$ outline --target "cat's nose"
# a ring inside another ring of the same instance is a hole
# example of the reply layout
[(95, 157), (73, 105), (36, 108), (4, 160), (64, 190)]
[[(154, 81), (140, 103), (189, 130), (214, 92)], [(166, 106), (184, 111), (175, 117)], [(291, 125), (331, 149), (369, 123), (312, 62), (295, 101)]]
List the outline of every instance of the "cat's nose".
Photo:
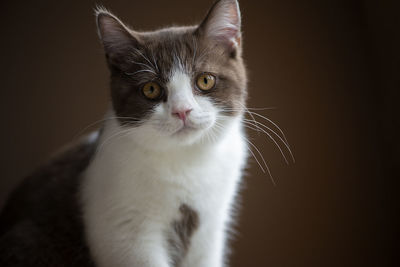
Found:
[(193, 109), (183, 109), (179, 110), (174, 110), (172, 111), (172, 115), (177, 117), (183, 121), (185, 122), (187, 117), (192, 110)]

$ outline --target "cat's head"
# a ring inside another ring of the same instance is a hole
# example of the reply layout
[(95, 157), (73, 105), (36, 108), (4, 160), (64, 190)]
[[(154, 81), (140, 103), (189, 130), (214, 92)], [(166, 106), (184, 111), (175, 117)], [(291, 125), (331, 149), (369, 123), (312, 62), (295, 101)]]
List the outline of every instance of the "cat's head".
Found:
[(234, 121), (242, 115), (247, 95), (246, 86), (246, 74), (241, 55), (241, 24), (239, 7), (236, 0), (218, 0), (212, 7), (205, 18), (199, 25), (186, 27), (172, 27), (150, 32), (138, 32), (128, 28), (116, 17), (104, 9), (98, 9), (96, 13), (99, 34), (102, 41), (111, 75), (111, 93), (114, 112), (121, 128), (130, 128), (135, 138), (145, 144), (156, 144), (187, 145), (202, 141), (207, 142), (216, 140), (224, 135)]

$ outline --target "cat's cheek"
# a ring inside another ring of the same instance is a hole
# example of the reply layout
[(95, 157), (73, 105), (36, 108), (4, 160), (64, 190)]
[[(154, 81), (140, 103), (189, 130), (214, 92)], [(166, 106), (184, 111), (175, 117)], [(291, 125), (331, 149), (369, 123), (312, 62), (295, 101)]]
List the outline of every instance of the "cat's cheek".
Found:
[(212, 113), (217, 113), (217, 108), (212, 97), (209, 96), (195, 95), (194, 98), (201, 112)]

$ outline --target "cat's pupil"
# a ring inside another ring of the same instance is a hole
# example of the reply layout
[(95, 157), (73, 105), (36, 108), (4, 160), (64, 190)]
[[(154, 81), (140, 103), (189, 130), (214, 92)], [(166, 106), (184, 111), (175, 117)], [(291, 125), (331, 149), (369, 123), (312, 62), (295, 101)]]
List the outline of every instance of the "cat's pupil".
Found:
[(150, 88), (150, 93), (153, 93), (154, 91), (154, 87), (152, 85)]
[(204, 78), (204, 83), (207, 84), (208, 82), (207, 78)]

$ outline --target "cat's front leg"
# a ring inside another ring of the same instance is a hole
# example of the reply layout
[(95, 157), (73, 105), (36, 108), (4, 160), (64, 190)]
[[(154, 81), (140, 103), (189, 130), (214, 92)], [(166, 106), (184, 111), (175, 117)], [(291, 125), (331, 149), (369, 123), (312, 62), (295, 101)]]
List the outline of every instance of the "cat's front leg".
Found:
[(91, 249), (96, 266), (103, 267), (173, 267), (170, 263), (167, 244), (164, 237), (163, 232), (160, 228), (148, 223), (143, 222), (143, 225), (124, 225), (123, 227), (109, 231), (109, 235), (98, 236), (98, 235), (90, 240)]
[(193, 242), (187, 256), (183, 262), (182, 267), (221, 267), (225, 266), (225, 258), (224, 260), (225, 252), (225, 235), (224, 231), (212, 231), (204, 229), (199, 231), (198, 235), (194, 236)]
[[(125, 257), (126, 257), (126, 261), (120, 266), (125, 267), (175, 267), (170, 264), (170, 260), (167, 254), (165, 247), (161, 245), (157, 242), (156, 244), (154, 240), (146, 240), (147, 238), (145, 236), (143, 240), (138, 240), (138, 244), (135, 244), (130, 250)], [(115, 264), (111, 266), (116, 266)]]

